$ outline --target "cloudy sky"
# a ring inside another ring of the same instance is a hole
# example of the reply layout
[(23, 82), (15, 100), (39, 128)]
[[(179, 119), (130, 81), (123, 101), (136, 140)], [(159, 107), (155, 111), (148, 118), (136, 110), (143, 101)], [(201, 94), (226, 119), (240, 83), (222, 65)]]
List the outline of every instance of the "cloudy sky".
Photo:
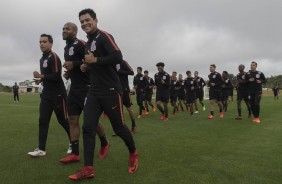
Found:
[[(217, 64), (217, 71), (221, 72), (226, 69), (229, 73), (237, 74), (237, 65), (245, 63), (247, 70), (252, 60), (258, 61), (258, 70), (262, 71), (267, 76), (282, 74), (281, 68), (282, 40), (282, 1), (276, 0), (168, 0), (144, 0), (140, 1), (126, 0), (50, 0), (46, 1), (40, 0), (10, 0), (8, 1), (0, 1), (0, 49), (1, 53), (0, 82), (7, 85), (11, 85), (15, 82), (33, 79), (32, 72), (39, 69), (39, 61), (41, 54), (39, 47), (39, 37), (41, 33), (47, 33), (52, 35), (54, 39), (53, 51), (57, 53), (63, 62), (63, 50), (65, 43), (62, 39), (61, 34), (63, 25), (67, 22), (73, 22), (79, 25), (78, 12), (85, 8), (92, 8), (96, 11), (99, 22), (98, 27), (112, 34), (123, 53), (124, 59), (128, 61), (134, 70), (138, 65), (149, 71), (152, 77), (156, 71), (155, 62), (163, 61), (166, 65), (165, 70), (170, 73), (176, 71), (183, 74), (188, 70), (194, 71), (198, 70), (202, 76), (206, 77), (209, 72), (209, 64)], [(86, 40), (85, 34), (79, 29), (79, 38)]]

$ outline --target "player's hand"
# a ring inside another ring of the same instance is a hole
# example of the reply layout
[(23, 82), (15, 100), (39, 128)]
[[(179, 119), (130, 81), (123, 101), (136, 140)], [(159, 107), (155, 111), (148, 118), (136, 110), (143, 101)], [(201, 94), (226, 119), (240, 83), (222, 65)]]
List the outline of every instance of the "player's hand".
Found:
[(94, 56), (92, 52), (88, 51), (88, 54), (85, 55), (84, 59), (87, 64), (97, 63), (97, 58)]
[(164, 84), (166, 82), (162, 79), (161, 78), (161, 83)]
[(65, 61), (65, 64), (64, 62), (63, 67), (67, 69), (68, 70), (74, 69), (73, 68), (73, 62), (71, 61)]
[(249, 81), (252, 82), (254, 81), (254, 78), (250, 78)]
[(215, 83), (211, 83), (210, 82), (211, 86), (215, 86)]
[(260, 80), (255, 81), (259, 84), (263, 82)]
[(66, 71), (64, 71), (63, 77), (67, 80), (70, 78), (68, 72)]
[(33, 81), (31, 82), (33, 82), (37, 85), (39, 85), (41, 83), (41, 79), (33, 79)]
[(43, 74), (42, 76), (38, 71), (34, 71), (33, 74), (34, 78), (43, 78)]
[(80, 69), (82, 72), (86, 72), (88, 68), (86, 63), (82, 63), (84, 64), (80, 65)]

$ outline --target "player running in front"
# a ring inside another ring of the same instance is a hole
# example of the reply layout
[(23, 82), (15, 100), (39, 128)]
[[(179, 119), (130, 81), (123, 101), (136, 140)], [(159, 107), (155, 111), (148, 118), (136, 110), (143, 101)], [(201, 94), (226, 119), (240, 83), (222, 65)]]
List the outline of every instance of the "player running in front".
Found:
[(204, 86), (206, 86), (206, 83), (202, 77), (199, 77), (199, 75), (198, 71), (195, 71), (194, 74), (194, 79), (195, 79), (197, 83), (196, 94), (196, 99), (194, 105), (195, 103), (195, 109), (196, 109), (195, 113), (196, 113), (200, 112), (198, 110), (197, 99), (199, 99), (199, 103), (201, 104), (203, 111), (205, 111), (205, 106), (203, 102), (204, 92)]
[(184, 84), (186, 93), (186, 104), (190, 111), (190, 113), (192, 116), (194, 111), (193, 107), (196, 99), (196, 92), (197, 84), (196, 80), (192, 77), (191, 71), (187, 71), (186, 74), (187, 74), (187, 78), (184, 80)]

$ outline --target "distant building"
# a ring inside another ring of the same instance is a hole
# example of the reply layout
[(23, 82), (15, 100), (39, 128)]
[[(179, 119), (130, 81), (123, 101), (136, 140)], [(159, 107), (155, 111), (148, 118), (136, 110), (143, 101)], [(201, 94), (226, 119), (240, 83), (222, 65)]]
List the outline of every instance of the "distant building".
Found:
[(38, 88), (37, 86), (33, 86), (31, 81), (27, 80), (23, 81), (25, 82), (19, 82), (19, 92), (21, 93), (34, 92), (32, 93), (37, 92), (38, 92)]

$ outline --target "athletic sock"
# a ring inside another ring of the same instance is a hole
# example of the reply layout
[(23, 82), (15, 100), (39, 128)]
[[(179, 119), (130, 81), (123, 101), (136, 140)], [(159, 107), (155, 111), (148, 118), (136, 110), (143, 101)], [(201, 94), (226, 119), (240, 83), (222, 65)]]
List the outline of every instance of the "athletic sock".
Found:
[(135, 121), (133, 118), (132, 123), (132, 128), (136, 126)]
[(214, 111), (210, 111), (210, 113), (213, 117), (214, 115)]
[(104, 147), (108, 145), (108, 142), (106, 138), (105, 133), (104, 135), (100, 137), (101, 136), (99, 136), (101, 143), (101, 147)]
[(238, 109), (238, 115), (241, 116), (241, 109)]
[(76, 155), (79, 155), (79, 140), (74, 140), (76, 141), (71, 141), (72, 153)]

